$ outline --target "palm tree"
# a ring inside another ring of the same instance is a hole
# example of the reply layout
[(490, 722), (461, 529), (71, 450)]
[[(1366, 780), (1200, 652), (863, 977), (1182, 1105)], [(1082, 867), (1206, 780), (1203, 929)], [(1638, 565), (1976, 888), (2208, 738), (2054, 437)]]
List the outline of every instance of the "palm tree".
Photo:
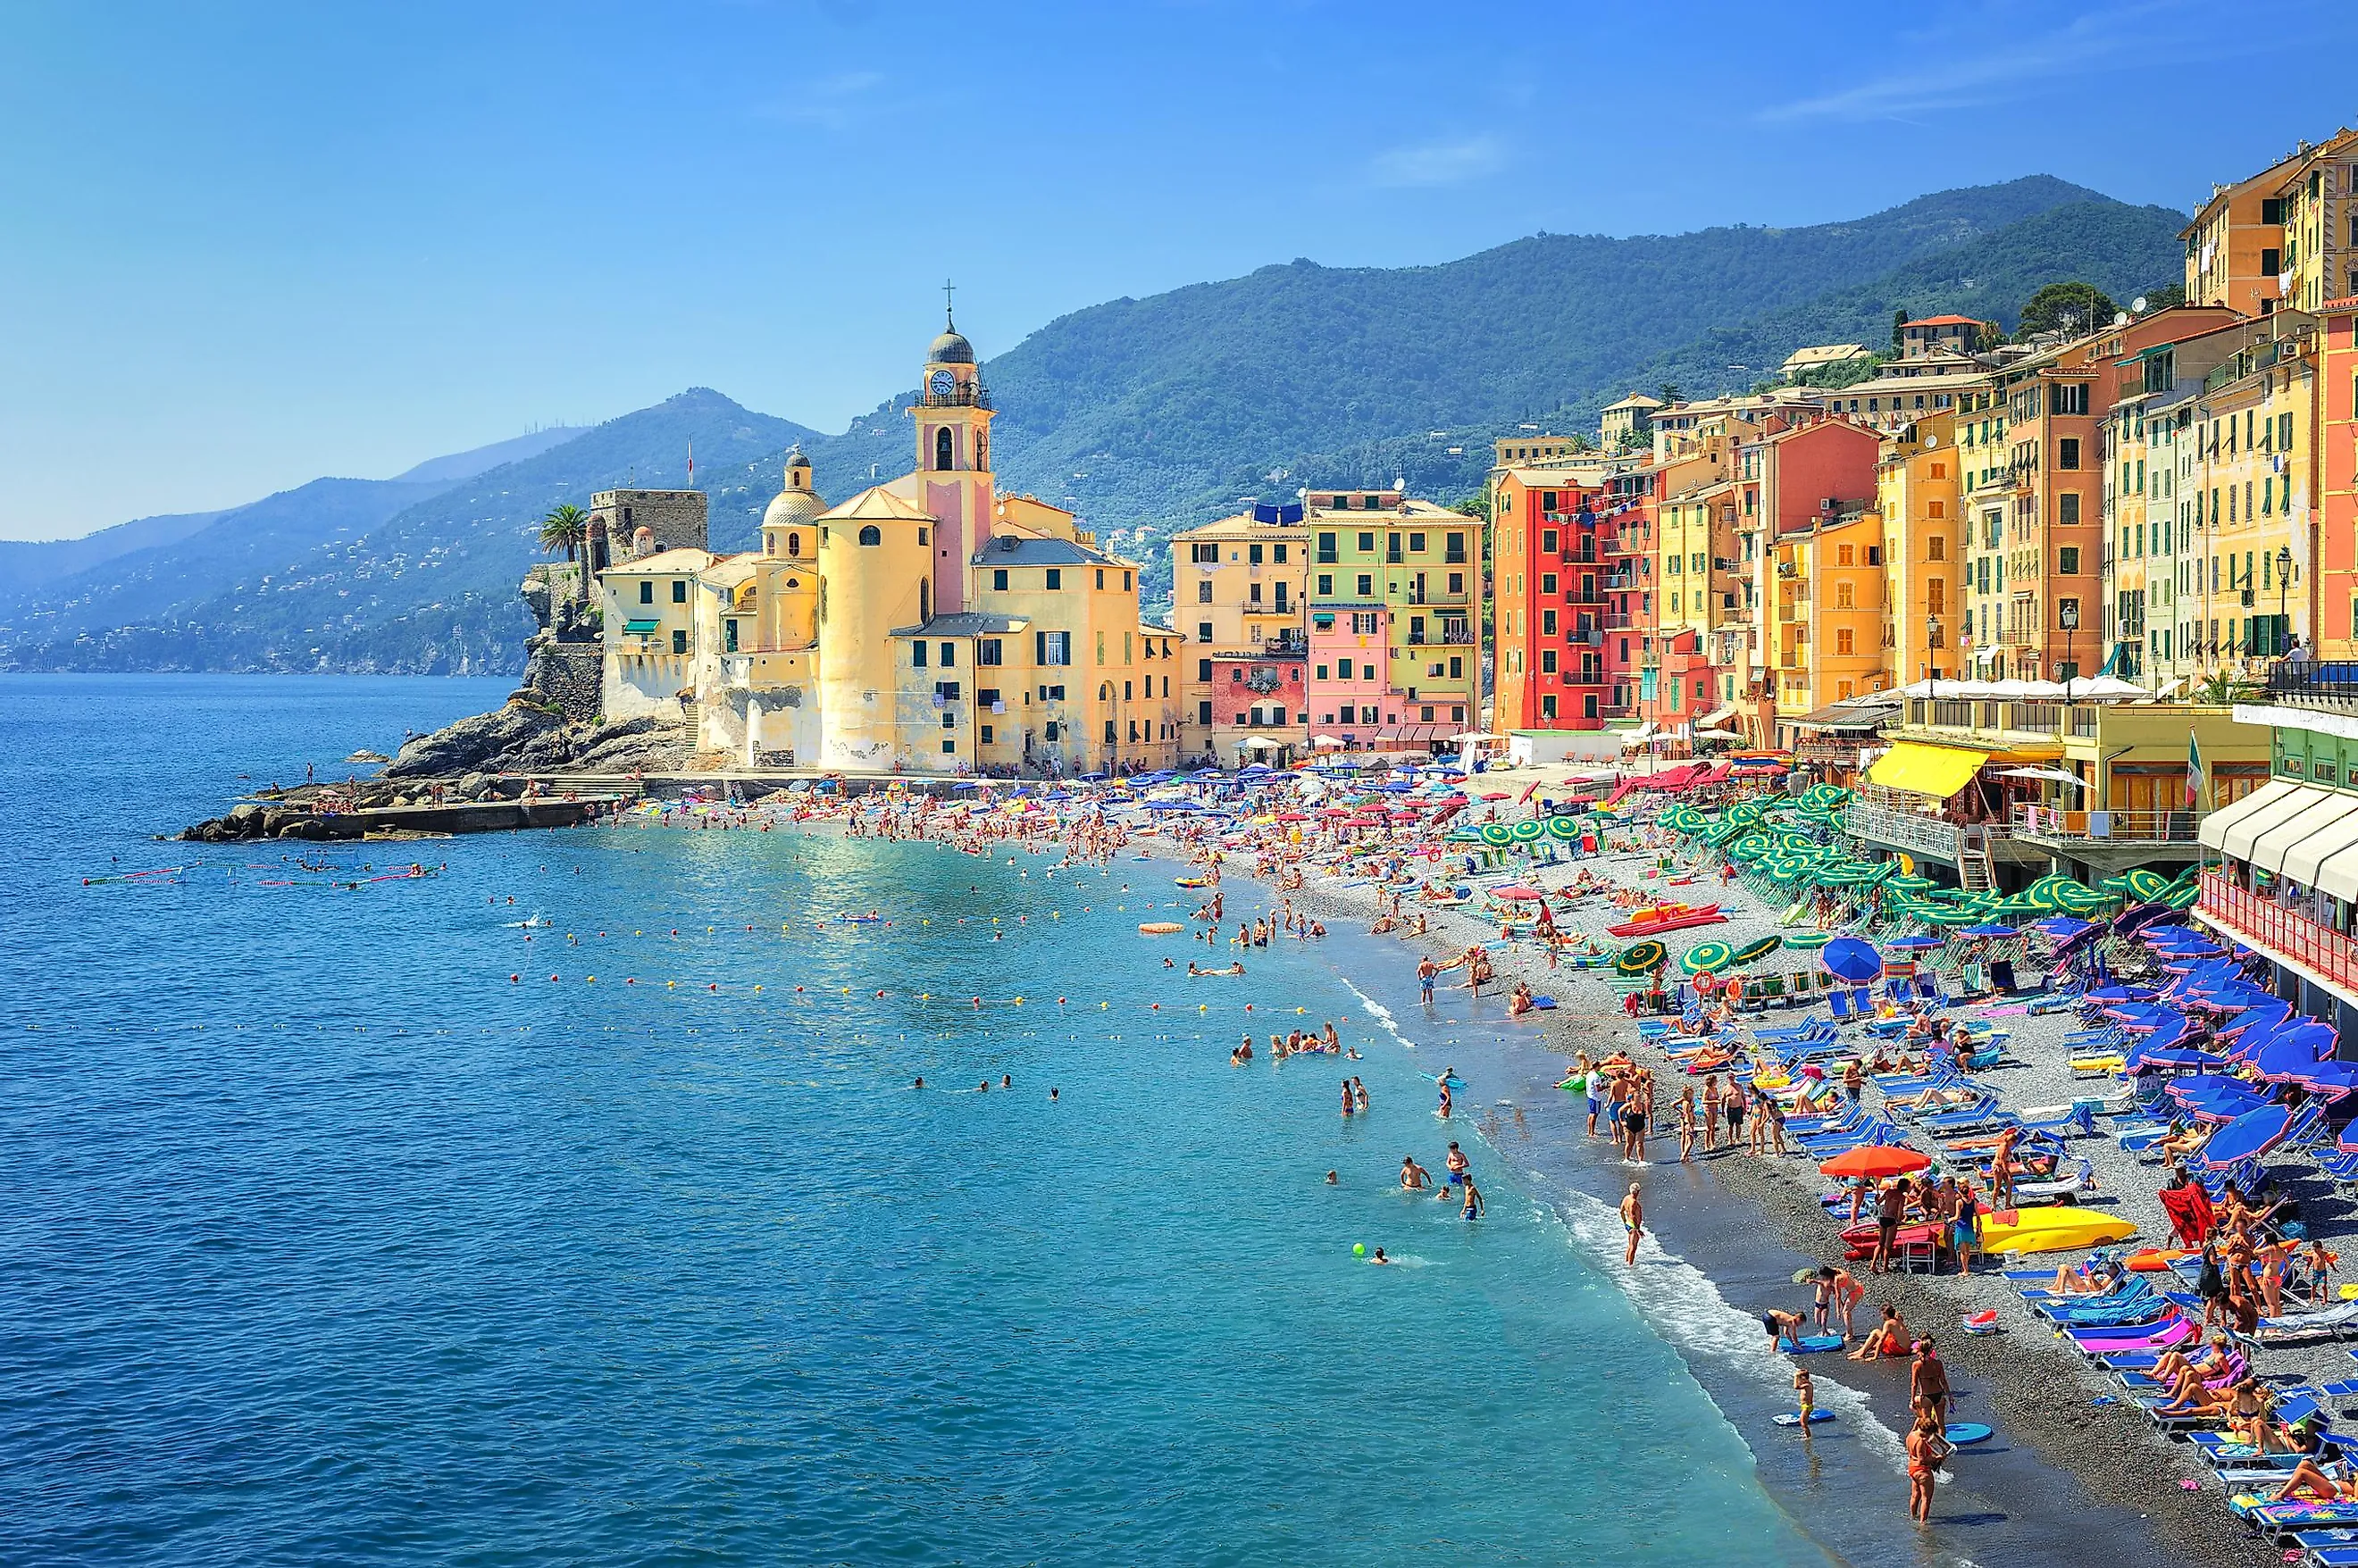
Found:
[[(569, 565), (577, 560), (585, 545), (589, 514), (570, 503), (555, 507), (540, 522), (538, 539), (542, 552), (554, 555), (561, 550)], [(587, 598), (586, 574), (575, 574), (577, 594), (583, 599)]]

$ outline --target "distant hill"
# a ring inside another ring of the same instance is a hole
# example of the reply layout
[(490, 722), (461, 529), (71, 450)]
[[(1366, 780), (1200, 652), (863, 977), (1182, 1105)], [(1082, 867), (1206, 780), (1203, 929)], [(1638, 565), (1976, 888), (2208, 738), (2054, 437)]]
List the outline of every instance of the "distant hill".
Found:
[(225, 514), (222, 511), (152, 516), (113, 525), (81, 537), (46, 541), (0, 540), (0, 606), (21, 594), (71, 577), (108, 560), (136, 551), (186, 538)]
[[(994, 450), (1003, 486), (1076, 508), (1117, 547), (1142, 561), (1149, 593), (1167, 592), (1169, 533), (1228, 511), (1239, 496), (1404, 478), (1412, 492), (1448, 501), (1479, 487), (1494, 438), (1525, 423), (1593, 429), (1595, 409), (1628, 390), (1674, 380), (1697, 395), (1764, 377), (1796, 346), (1827, 341), (1887, 341), (1893, 310), (1970, 312), (2006, 322), (2040, 284), (2083, 276), (2121, 299), (2178, 273), (2180, 213), (2126, 205), (2045, 176), (1930, 195), (1855, 222), (1787, 229), (1735, 226), (1675, 236), (1535, 236), (1439, 266), (1338, 270), (1299, 260), (1238, 278), (1092, 307), (1055, 320), (984, 366), (1000, 411)], [(820, 492), (834, 501), (910, 466), (914, 448), (903, 394), (827, 438), (698, 388), (404, 505), (260, 579), (260, 567), (188, 575), (189, 592), (163, 606), (147, 590), (107, 602), (88, 577), (45, 589), (38, 617), (0, 614), (0, 666), (447, 671), (518, 668), (526, 624), (514, 585), (536, 553), (533, 523), (550, 506), (620, 482), (679, 485), (690, 437), (711, 503), (715, 547), (748, 547), (791, 441), (806, 445)], [(211, 529), (157, 551), (157, 581)]]
[(403, 482), (455, 484), (493, 468), (534, 457), (583, 434), (586, 427), (556, 426), (448, 456), (428, 460), (394, 477)]
[[(286, 560), (264, 547), (248, 551), (233, 572), (206, 571), (204, 591), (159, 599), (141, 589), (114, 590), (135, 613), (116, 617), (82, 604), (109, 590), (89, 584), (86, 594), (7, 629), (0, 663), (15, 668), (272, 670), (481, 674), (518, 668), (530, 620), (515, 591), (525, 568), (538, 559), (537, 520), (560, 502), (586, 504), (594, 492), (629, 482), (656, 488), (684, 486), (688, 443), (698, 451), (699, 483), (711, 492), (716, 525), (747, 533), (780, 483), (778, 467), (764, 457), (816, 434), (790, 422), (751, 412), (708, 389), (697, 389), (590, 429), (532, 457), (487, 470), (455, 486), (329, 480), (229, 515), (204, 535), (141, 560), (140, 579), (250, 514), (329, 488), (367, 486), (376, 508), (376, 514)], [(93, 575), (111, 579), (122, 562)]]

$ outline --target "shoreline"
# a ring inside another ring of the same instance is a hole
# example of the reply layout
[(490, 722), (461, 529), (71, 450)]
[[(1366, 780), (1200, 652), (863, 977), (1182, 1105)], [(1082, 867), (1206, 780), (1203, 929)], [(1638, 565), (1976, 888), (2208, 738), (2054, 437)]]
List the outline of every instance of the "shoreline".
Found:
[[(2158, 1563), (2280, 1563), (2281, 1555), (2224, 1508), (2213, 1476), (2193, 1461), (2190, 1447), (2165, 1440), (2083, 1359), (2042, 1336), (2017, 1308), (1990, 1337), (1967, 1336), (1954, 1325), (2006, 1287), (1991, 1276), (1893, 1274), (1861, 1277), (1870, 1292), (1858, 1310), (1867, 1317), (1887, 1300), (1918, 1329), (1936, 1334), (1968, 1415), (1998, 1428), (1998, 1443), (1953, 1460), (1944, 1475), (1931, 1538), (1938, 1541), (1961, 1497), (1987, 1499), (2006, 1521), (2050, 1545), (2056, 1562), (2083, 1561), (2091, 1522), (2144, 1531)], [(1671, 1161), (1651, 1160), (1638, 1179), (1657, 1187), (1665, 1170), (1689, 1170), (1766, 1233), (1777, 1256), (1761, 1254), (1758, 1228), (1739, 1238), (1708, 1235), (1714, 1215), (1649, 1204), (1647, 1229), (1711, 1280), (1732, 1306), (1748, 1312), (1797, 1304), (1788, 1260), (1840, 1262), (1837, 1229), (1816, 1201), (1823, 1183), (1805, 1158), (1723, 1154), (1678, 1166), (1674, 1132), (1664, 1138)], [(1684, 1076), (1607, 999), (1601, 970), (1549, 969), (1542, 957), (1458, 910), (1430, 910), (1426, 936), (1397, 932), (1404, 956), (1446, 958), (1478, 942), (1493, 949), (1498, 974), (1486, 992), (1501, 998), (1518, 978), (1559, 997), (1558, 1009), (1538, 1014), (1532, 1046), (1566, 1067), (1576, 1050), (1599, 1057), (1617, 1048), (1657, 1073), (1673, 1096)], [(1824, 1402), (1829, 1383), (1853, 1390), (1889, 1428), (1905, 1429), (1905, 1378), (1833, 1355), (1808, 1358)], [(1282, 896), (1327, 922), (1372, 920), (1378, 902), (1369, 890), (1339, 885), (1329, 876), (1287, 896), (1251, 878), (1271, 902)], [(1563, 1095), (1570, 1140), (1596, 1171), (1628, 1172), (1603, 1141), (1585, 1139), (1576, 1098)], [(1570, 863), (1606, 874), (1631, 872), (1655, 852), (1617, 851)], [(1752, 896), (1738, 884), (1721, 891), (1729, 907)], [(1978, 1512), (1960, 1521), (1977, 1531), (1996, 1520)], [(1768, 1455), (1747, 1435), (1773, 1491)], [(1730, 1352), (1764, 1357), (1757, 1337)], [(1895, 1483), (1890, 1506), (1904, 1507), (1904, 1483)], [(2114, 1563), (2132, 1561), (2112, 1535)], [(1698, 1366), (1693, 1369), (1716, 1399), (1720, 1391)]]

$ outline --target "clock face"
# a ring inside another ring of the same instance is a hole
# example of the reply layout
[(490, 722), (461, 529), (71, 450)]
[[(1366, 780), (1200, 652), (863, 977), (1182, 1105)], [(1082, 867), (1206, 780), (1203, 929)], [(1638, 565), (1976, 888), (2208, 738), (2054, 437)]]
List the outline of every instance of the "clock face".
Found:
[(937, 369), (931, 374), (928, 390), (935, 395), (947, 395), (954, 390), (955, 379), (947, 369)]

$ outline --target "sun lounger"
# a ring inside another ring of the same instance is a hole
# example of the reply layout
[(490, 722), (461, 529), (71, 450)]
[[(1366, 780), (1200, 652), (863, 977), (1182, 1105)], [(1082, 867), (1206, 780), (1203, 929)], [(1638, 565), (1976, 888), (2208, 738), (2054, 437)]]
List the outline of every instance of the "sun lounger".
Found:
[(2319, 1311), (2262, 1319), (2254, 1333), (2244, 1337), (2261, 1346), (2287, 1345), (2320, 1337), (2340, 1338), (2358, 1333), (2358, 1301), (2350, 1301)]

